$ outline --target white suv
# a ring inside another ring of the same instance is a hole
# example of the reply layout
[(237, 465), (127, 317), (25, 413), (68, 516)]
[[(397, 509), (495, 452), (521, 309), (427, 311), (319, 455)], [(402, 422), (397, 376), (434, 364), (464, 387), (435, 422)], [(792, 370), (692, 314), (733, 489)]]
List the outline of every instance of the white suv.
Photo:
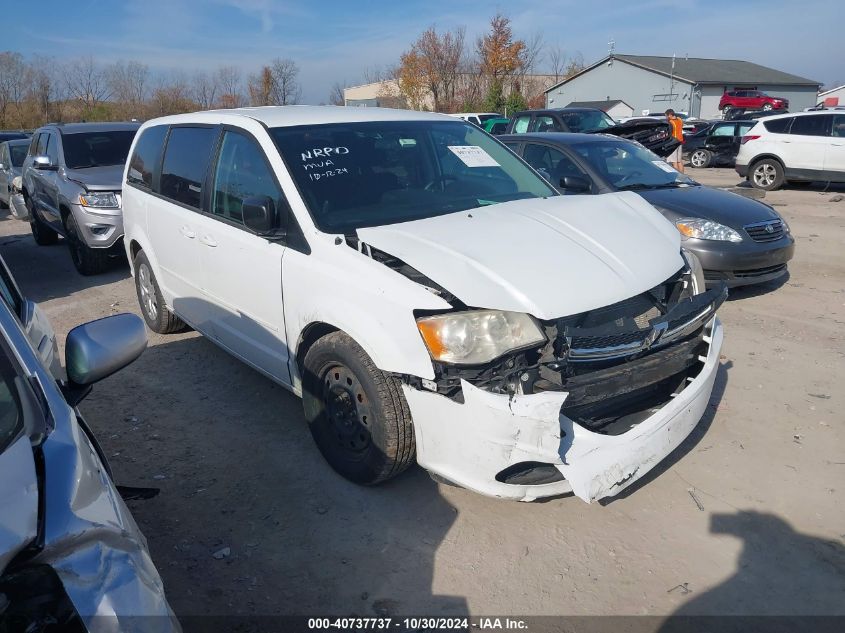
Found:
[(766, 190), (775, 190), (787, 182), (808, 182), (812, 181), (845, 182), (845, 112), (818, 111), (772, 116), (759, 120), (754, 127), (743, 136), (736, 162), (736, 171), (754, 186)]
[(206, 112), (155, 119), (144, 124), (131, 150), (124, 186), (125, 241), (144, 318), (156, 333), (175, 332), (188, 324), (237, 357), (303, 398), (305, 415), (317, 445), (331, 466), (348, 479), (370, 485), (394, 476), (415, 461), (440, 478), (489, 495), (526, 500), (572, 491), (587, 501), (613, 495), (650, 470), (692, 431), (706, 408), (717, 370), (723, 330), (714, 313), (727, 293), (722, 287), (705, 292), (700, 267), (681, 253), (678, 231), (640, 197), (630, 192), (592, 197), (563, 197), (503, 145), (473, 125), (445, 115), (377, 109), (293, 106)]

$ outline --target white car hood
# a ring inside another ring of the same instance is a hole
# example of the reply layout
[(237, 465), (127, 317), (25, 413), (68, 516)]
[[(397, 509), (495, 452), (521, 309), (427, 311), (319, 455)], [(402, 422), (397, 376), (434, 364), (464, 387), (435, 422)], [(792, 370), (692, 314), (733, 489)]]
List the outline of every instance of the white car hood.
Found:
[(630, 192), (589, 196), (569, 196), (513, 201), (421, 220), (357, 230), (360, 240), (400, 259), (442, 286), (470, 307), (526, 312), (542, 319), (562, 317), (612, 304), (647, 290), (666, 280), (683, 266), (679, 232), (640, 196)]

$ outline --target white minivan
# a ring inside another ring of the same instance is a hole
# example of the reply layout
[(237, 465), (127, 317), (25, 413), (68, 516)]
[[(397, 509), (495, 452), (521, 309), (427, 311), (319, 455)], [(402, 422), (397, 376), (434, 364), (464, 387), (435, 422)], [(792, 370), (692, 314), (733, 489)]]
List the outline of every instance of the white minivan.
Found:
[(134, 142), (125, 174), (124, 203), (125, 242), (145, 320), (156, 333), (174, 332), (190, 325), (238, 358), (303, 398), (305, 417), (321, 454), (338, 473), (358, 483), (373, 484), (391, 478), (415, 461), (437, 478), (489, 495), (525, 500), (571, 492), (588, 501), (616, 494), (649, 471), (687, 437), (706, 409), (717, 371), (723, 329), (714, 313), (727, 294), (723, 287), (706, 291), (698, 261), (682, 253), (677, 229), (632, 191), (593, 197), (563, 197), (502, 144), (472, 124), (441, 114), (370, 108), (290, 106), (217, 111), (171, 116), (145, 122)]
[(845, 112), (823, 110), (771, 116), (761, 119), (742, 138), (735, 165), (739, 175), (746, 178), (754, 187), (766, 190), (776, 190), (786, 183), (821, 181), (826, 182), (845, 182)]

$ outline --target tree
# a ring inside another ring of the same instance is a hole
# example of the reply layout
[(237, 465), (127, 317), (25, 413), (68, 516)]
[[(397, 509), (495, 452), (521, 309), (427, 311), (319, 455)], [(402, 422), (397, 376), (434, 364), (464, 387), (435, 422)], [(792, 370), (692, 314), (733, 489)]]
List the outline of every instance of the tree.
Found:
[(524, 66), (526, 61), (527, 47), (524, 41), (520, 40), (514, 41), (509, 18), (501, 14), (496, 14), (491, 20), (489, 33), (478, 39), (476, 47), (483, 73), (493, 81), (506, 79), (518, 71)]
[(9, 109), (11, 105), (17, 105), (21, 100), (24, 89), (24, 76), (26, 67), (22, 57), (19, 53), (11, 52), (1, 52), (0, 57), (0, 127), (4, 128), (8, 126)]
[(68, 62), (64, 69), (65, 79), (68, 95), (72, 99), (78, 100), (86, 111), (92, 111), (102, 102), (109, 98), (110, 94), (109, 84), (105, 70), (96, 63), (91, 55)]
[(414, 49), (402, 54), (397, 72), (397, 80), (400, 91), (405, 98), (410, 108), (414, 110), (423, 110), (427, 87), (427, 83), (424, 73), (424, 63), (419, 54)]
[(398, 71), (400, 89), (408, 102), (421, 108), (426, 92), (431, 96), (435, 111), (452, 111), (456, 106), (456, 90), (461, 61), (464, 53), (465, 30), (463, 26), (439, 35), (434, 27), (430, 27), (412, 44), (411, 48), (402, 55)]
[(330, 105), (341, 106), (345, 105), (344, 85), (336, 81), (332, 86), (328, 101)]
[(219, 89), (219, 84), (217, 76), (206, 72), (197, 72), (192, 76), (190, 92), (193, 100), (201, 110), (207, 110), (215, 107)]
[(272, 63), (272, 79), (273, 95), (275, 103), (279, 105), (285, 105), (296, 104), (299, 100), (301, 96), (301, 87), (298, 81), (299, 69), (296, 63), (291, 59), (283, 58), (285, 59), (276, 58)]
[(218, 101), (218, 105), (223, 108), (236, 108), (244, 106), (246, 101), (242, 91), (241, 74), (239, 68), (232, 66), (223, 66), (216, 71), (215, 76), (220, 92)]
[(301, 89), (297, 79), (299, 72), (299, 68), (293, 60), (289, 59), (275, 58), (271, 65), (263, 67), (259, 73), (250, 77), (248, 83), (248, 90), (252, 104), (261, 106), (272, 105), (288, 105), (297, 103), (301, 95)]

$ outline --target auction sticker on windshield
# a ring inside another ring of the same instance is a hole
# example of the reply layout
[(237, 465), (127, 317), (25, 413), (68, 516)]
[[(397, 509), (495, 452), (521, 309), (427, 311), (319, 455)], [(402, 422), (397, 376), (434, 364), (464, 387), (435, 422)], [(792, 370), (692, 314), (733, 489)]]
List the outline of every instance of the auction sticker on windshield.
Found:
[(659, 168), (668, 173), (674, 173), (677, 171), (673, 167), (664, 161), (660, 160), (655, 160), (651, 162)]
[(467, 167), (497, 167), (501, 165), (492, 157), (482, 148), (478, 146), (448, 146), (448, 149), (454, 153)]

